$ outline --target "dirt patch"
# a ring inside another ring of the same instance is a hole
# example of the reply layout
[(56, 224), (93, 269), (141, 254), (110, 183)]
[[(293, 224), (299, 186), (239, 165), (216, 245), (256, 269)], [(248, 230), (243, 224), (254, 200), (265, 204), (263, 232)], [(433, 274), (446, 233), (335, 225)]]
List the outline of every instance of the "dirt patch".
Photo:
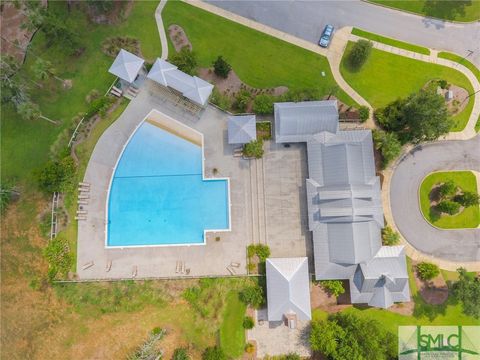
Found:
[(429, 281), (424, 281), (420, 279), (418, 275), (416, 269), (416, 265), (420, 262), (411, 262), (414, 267), (414, 276), (417, 287), (420, 294), (425, 302), (429, 304), (436, 305), (443, 304), (447, 299), (449, 294), (447, 285), (441, 273), (436, 277)]
[(413, 315), (413, 313), (415, 305), (414, 301), (410, 301), (408, 302), (398, 303), (393, 305), (388, 309), (386, 310), (396, 313), (407, 316), (409, 316)]
[(26, 48), (30, 41), (35, 31), (29, 31), (26, 29), (22, 29), (21, 26), (27, 19), (26, 15), (22, 11), (22, 9), (17, 9), (12, 2), (3, 2), (0, 6), (1, 40), (1, 53), (13, 56), (18, 62), (23, 63)]
[(192, 45), (183, 29), (183, 28), (178, 25), (174, 24), (173, 24), (168, 27), (168, 34), (176, 51), (178, 52), (185, 47), (186, 47), (191, 51), (193, 50)]
[[(312, 309), (320, 309), (325, 311), (329, 313), (334, 313), (339, 312), (353, 305), (345, 303), (341, 298), (337, 302), (337, 298), (329, 294), (318, 284), (312, 284), (310, 292), (311, 305)], [(349, 299), (349, 293), (348, 296)]]

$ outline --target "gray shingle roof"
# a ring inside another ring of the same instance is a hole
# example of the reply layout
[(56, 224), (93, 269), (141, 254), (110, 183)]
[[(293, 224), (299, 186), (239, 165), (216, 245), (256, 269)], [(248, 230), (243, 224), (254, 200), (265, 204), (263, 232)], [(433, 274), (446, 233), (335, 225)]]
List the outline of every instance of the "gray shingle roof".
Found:
[(157, 58), (155, 62), (147, 76), (149, 78), (164, 86), (170, 87), (183, 94), (187, 98), (200, 105), (205, 105), (209, 98), (214, 86), (211, 84), (195, 76), (191, 76), (181, 71), (174, 65), (162, 59)]
[(313, 101), (293, 103), (294, 102), (274, 103), (275, 123), (275, 139), (277, 143), (292, 142), (305, 142), (313, 135), (320, 132), (326, 131), (330, 133), (336, 133), (338, 130), (338, 113), (336, 100), (331, 100), (327, 101)]
[(387, 307), (396, 301), (409, 301), (408, 276), (406, 272), (406, 261), (402, 248), (381, 247), (381, 230), (384, 224), (381, 196), (380, 181), (375, 172), (372, 135), (370, 130), (346, 131), (338, 131), (338, 114), (334, 117), (333, 110), (337, 111), (331, 102), (294, 103), (285, 103), (275, 104), (275, 129), (277, 142), (307, 142), (308, 164), (309, 177), (306, 181), (308, 218), (309, 229), (313, 232), (313, 246), (316, 279), (350, 279), (352, 302), (367, 303), (372, 306)]
[(121, 49), (118, 54), (108, 71), (114, 75), (130, 83), (134, 82), (140, 70), (143, 66), (144, 60), (137, 56), (125, 50)]
[(286, 313), (295, 313), (299, 320), (311, 320), (310, 294), (309, 285), (310, 282), (308, 268), (308, 259), (305, 257), (301, 258), (268, 258), (266, 262), (267, 295), (268, 311), (268, 321), (282, 321)]
[(228, 116), (228, 144), (245, 144), (251, 141), (256, 139), (256, 120), (255, 115), (243, 115), (239, 116)]

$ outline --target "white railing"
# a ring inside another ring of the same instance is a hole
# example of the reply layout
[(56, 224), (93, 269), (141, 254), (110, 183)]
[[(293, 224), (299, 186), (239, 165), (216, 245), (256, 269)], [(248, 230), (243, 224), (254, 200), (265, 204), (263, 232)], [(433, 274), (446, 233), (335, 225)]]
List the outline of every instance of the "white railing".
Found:
[(51, 240), (56, 237), (57, 233), (57, 210), (60, 194), (56, 192), (53, 193), (52, 201), (51, 222), (51, 229), (50, 240)]

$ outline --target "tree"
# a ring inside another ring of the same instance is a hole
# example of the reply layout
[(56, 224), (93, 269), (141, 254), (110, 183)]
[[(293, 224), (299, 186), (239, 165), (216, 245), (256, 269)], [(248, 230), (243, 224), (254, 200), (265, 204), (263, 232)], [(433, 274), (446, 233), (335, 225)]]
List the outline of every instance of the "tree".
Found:
[(423, 263), (420, 263), (416, 266), (417, 272), (421, 280), (427, 281), (432, 279), (439, 275), (440, 271), (438, 266), (434, 264), (425, 262), (421, 262)]
[(227, 358), (223, 351), (220, 347), (210, 347), (206, 348), (202, 354), (202, 360), (227, 360)]
[(253, 318), (249, 316), (245, 316), (243, 322), (243, 327), (246, 329), (251, 329), (253, 328), (255, 324)]
[(466, 191), (461, 194), (456, 196), (455, 195), (454, 201), (460, 204), (465, 207), (476, 206), (478, 206), (480, 198), (478, 194), (473, 192)]
[(223, 57), (222, 56), (218, 56), (216, 60), (213, 63), (214, 70), (215, 74), (223, 78), (227, 78), (231, 70), (231, 65), (227, 63), (227, 61), (223, 59)]
[(463, 306), (463, 311), (466, 315), (471, 316), (478, 318), (480, 317), (480, 279), (474, 275), (470, 274), (463, 268), (459, 268), (457, 271), (459, 274), (459, 280), (453, 284), (452, 288), (454, 297), (458, 300), (462, 302)]
[(29, 32), (33, 32), (41, 26), (44, 20), (45, 10), (40, 4), (40, 2), (34, 1), (25, 1), (24, 4), (26, 5), (25, 9), (23, 13), (26, 17), (25, 21), (20, 25), (21, 29), (25, 29)]
[(257, 114), (265, 115), (274, 113), (273, 112), (273, 97), (265, 94), (262, 94), (255, 97), (253, 107), (253, 111)]
[(457, 186), (455, 184), (453, 180), (449, 180), (439, 186), (439, 192), (442, 198), (450, 197), (456, 193)]
[(404, 119), (402, 118), (401, 113), (406, 101), (405, 99), (397, 99), (383, 108), (375, 110), (374, 114), (375, 118), (378, 122), (385, 130), (390, 131), (398, 131), (404, 127), (405, 127)]
[(324, 281), (320, 281), (320, 285), (330, 294), (336, 297), (337, 297), (345, 292), (342, 281), (338, 280), (322, 280)]
[(382, 241), (383, 245), (390, 246), (392, 246), (398, 244), (400, 239), (400, 235), (396, 232), (391, 228), (391, 227), (387, 226), (382, 229)]
[(49, 61), (41, 59), (42, 58), (37, 58), (37, 59), (31, 67), (31, 69), (33, 72), (35, 77), (39, 80), (47, 80), (50, 76), (54, 75), (55, 71), (52, 65)]
[(382, 155), (382, 167), (387, 167), (389, 163), (399, 155), (401, 151), (402, 146), (396, 134), (391, 132), (386, 132), (382, 130), (373, 130), (373, 138), (375, 145), (375, 149), (379, 150)]
[(245, 112), (251, 99), (251, 93), (247, 90), (243, 89), (239, 91), (235, 97), (234, 107), (239, 111), (241, 112)]
[(451, 215), (457, 214), (460, 208), (460, 204), (456, 202), (449, 200), (442, 200), (436, 207), (437, 210), (443, 213), (445, 213)]
[(253, 285), (245, 288), (240, 292), (239, 297), (242, 302), (255, 308), (259, 308), (264, 302), (264, 296), (263, 289), (258, 285)]
[(190, 358), (190, 357), (187, 352), (187, 349), (183, 348), (176, 348), (174, 351), (172, 358), (172, 360), (189, 360)]
[(366, 106), (360, 106), (359, 111), (359, 115), (361, 122), (365, 122), (368, 118), (370, 113), (370, 109)]
[(59, 192), (65, 190), (70, 184), (75, 171), (75, 164), (70, 156), (66, 156), (65, 158), (58, 160), (52, 160), (48, 161), (44, 168), (37, 172), (37, 181), (41, 190), (47, 193)]
[(258, 140), (253, 140), (249, 143), (245, 144), (243, 148), (243, 154), (247, 157), (261, 158), (262, 157), (264, 153), (263, 146), (263, 141), (260, 139), (256, 139)]
[(40, 30), (44, 33), (47, 40), (47, 46), (50, 46), (56, 43), (66, 49), (70, 54), (74, 54), (76, 50), (80, 47), (80, 42), (78, 34), (74, 30), (72, 24), (69, 23), (67, 19), (63, 18), (54, 11), (50, 9), (45, 15)]
[(178, 69), (190, 75), (196, 75), (197, 69), (197, 61), (196, 54), (187, 47), (183, 47), (178, 53), (174, 54), (170, 61), (179, 68)]
[(348, 55), (348, 61), (352, 68), (356, 69), (360, 69), (363, 64), (365, 63), (369, 56), (373, 45), (372, 42), (365, 40), (361, 39), (356, 42)]
[(23, 119), (27, 120), (31, 120), (39, 118), (41, 114), (38, 105), (30, 101), (26, 101), (21, 103), (17, 106), (17, 112)]
[(353, 313), (338, 313), (329, 316), (328, 320), (322, 321), (312, 321), (312, 328), (310, 336), (310, 342), (312, 350), (322, 354), (328, 359), (336, 360), (353, 359), (374, 359), (379, 360), (396, 358), (397, 354), (397, 341), (395, 335), (385, 330), (378, 321), (356, 315)]

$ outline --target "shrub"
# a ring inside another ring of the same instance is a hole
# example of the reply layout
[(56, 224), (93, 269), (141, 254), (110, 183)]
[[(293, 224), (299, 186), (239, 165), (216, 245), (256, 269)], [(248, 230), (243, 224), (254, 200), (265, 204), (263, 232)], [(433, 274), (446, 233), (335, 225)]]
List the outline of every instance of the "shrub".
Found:
[(363, 39), (357, 41), (348, 55), (348, 60), (351, 66), (355, 69), (359, 69), (365, 63), (369, 56), (373, 45), (372, 42)]
[(245, 112), (251, 99), (251, 93), (247, 90), (244, 89), (239, 91), (235, 97), (235, 101), (233, 105), (237, 110), (241, 112)]
[(457, 214), (459, 210), (461, 205), (458, 203), (453, 201), (447, 200), (442, 200), (436, 207), (437, 210), (443, 213), (445, 213), (451, 215)]
[(455, 184), (452, 180), (449, 180), (442, 184), (441, 184), (439, 188), (439, 192), (442, 198), (445, 198), (454, 195), (456, 191), (456, 187), (457, 188)]
[(249, 355), (250, 354), (254, 353), (255, 350), (255, 346), (251, 343), (247, 343), (245, 346), (245, 353), (246, 351)]
[(420, 263), (416, 266), (416, 267), (418, 275), (422, 280), (427, 281), (432, 279), (439, 275), (440, 271), (437, 265), (431, 263), (424, 262)]
[(221, 109), (225, 111), (230, 109), (232, 101), (230, 97), (226, 95), (221, 94), (215, 86), (210, 97), (210, 102), (215, 105), (219, 107)]
[(453, 284), (452, 288), (454, 297), (462, 302), (463, 311), (466, 315), (474, 317), (478, 319), (480, 316), (480, 279), (471, 274), (467, 273), (465, 269), (461, 268), (457, 270), (459, 274), (459, 280)]
[(102, 42), (102, 52), (108, 56), (112, 57), (116, 57), (121, 49), (123, 49), (137, 55), (137, 56), (141, 56), (140, 43), (138, 39), (132, 37), (124, 36), (119, 36), (117, 37), (110, 37), (106, 39)]
[(85, 118), (88, 119), (92, 118), (93, 116), (97, 114), (101, 114), (103, 116), (114, 100), (114, 98), (104, 96), (93, 100), (90, 104), (88, 109), (85, 115)]
[(281, 102), (299, 102), (304, 101), (321, 100), (322, 96), (318, 89), (312, 89), (295, 89), (289, 90), (284, 94), (280, 96), (278, 100)]
[(172, 358), (172, 360), (189, 360), (190, 358), (185, 348), (176, 348), (174, 351)]
[(382, 158), (382, 166), (383, 168), (387, 167), (390, 162), (396, 158), (400, 154), (402, 146), (396, 134), (391, 132), (386, 132), (382, 130), (373, 130), (373, 139), (375, 144), (375, 148), (381, 152)]
[(239, 297), (242, 302), (255, 308), (259, 308), (264, 302), (264, 296), (263, 289), (258, 285), (252, 285), (254, 286), (249, 286), (245, 288), (239, 293)]
[(465, 207), (475, 206), (479, 205), (479, 195), (473, 192), (471, 192), (465, 191), (465, 192), (459, 195), (455, 196), (454, 201), (460, 204)]
[(57, 274), (60, 274), (66, 277), (73, 263), (73, 258), (70, 252), (68, 241), (61, 235), (60, 235), (50, 240), (47, 246), (44, 250), (44, 255), (47, 260), (49, 264), (48, 275), (49, 280), (52, 281), (57, 277)]
[(213, 63), (214, 70), (215, 74), (223, 78), (227, 78), (229, 73), (231, 70), (231, 65), (227, 63), (228, 62), (224, 60), (222, 56), (218, 56), (216, 60)]
[(263, 146), (263, 140), (259, 139), (255, 140), (254, 140), (249, 143), (245, 144), (243, 148), (243, 154), (247, 157), (251, 157), (260, 158), (262, 157), (264, 153)]
[(227, 358), (225, 354), (221, 348), (216, 346), (214, 347), (210, 347), (206, 348), (202, 354), (202, 360), (227, 360)]
[(301, 360), (301, 358), (298, 354), (294, 353), (287, 353), (289, 354), (285, 355), (284, 360)]
[(320, 281), (320, 285), (330, 294), (336, 297), (337, 297), (345, 292), (342, 281), (338, 280), (322, 280), (324, 281)]
[(256, 245), (254, 244), (252, 244), (247, 247), (247, 254), (248, 258), (252, 258), (256, 253)]
[(246, 329), (251, 329), (253, 328), (255, 324), (253, 318), (249, 316), (245, 316), (244, 320), (243, 321), (243, 327)]
[(69, 155), (59, 160), (52, 160), (48, 161), (44, 168), (36, 172), (36, 178), (40, 189), (46, 193), (61, 192), (66, 190), (71, 186), (75, 171), (75, 165), (73, 160)]
[(382, 241), (383, 245), (390, 246), (392, 246), (398, 244), (400, 239), (400, 235), (396, 232), (391, 228), (391, 227), (387, 226), (386, 227), (382, 229)]
[(446, 80), (442, 79), (440, 80), (437, 81), (437, 82), (441, 89), (446, 89), (448, 85), (448, 82)]
[(257, 244), (255, 250), (257, 255), (261, 262), (265, 262), (266, 260), (270, 255), (270, 250), (268, 246), (263, 244)]
[(273, 112), (273, 107), (274, 99), (271, 95), (262, 94), (255, 97), (253, 105), (253, 111), (257, 114), (265, 115), (274, 113)]
[(170, 60), (170, 62), (178, 67), (178, 69), (190, 75), (196, 75), (197, 65), (197, 61), (196, 54), (187, 47), (183, 47), (181, 51), (173, 55), (173, 56)]
[(368, 118), (370, 113), (370, 109), (366, 106), (360, 106), (359, 111), (359, 115), (361, 122), (365, 122)]

